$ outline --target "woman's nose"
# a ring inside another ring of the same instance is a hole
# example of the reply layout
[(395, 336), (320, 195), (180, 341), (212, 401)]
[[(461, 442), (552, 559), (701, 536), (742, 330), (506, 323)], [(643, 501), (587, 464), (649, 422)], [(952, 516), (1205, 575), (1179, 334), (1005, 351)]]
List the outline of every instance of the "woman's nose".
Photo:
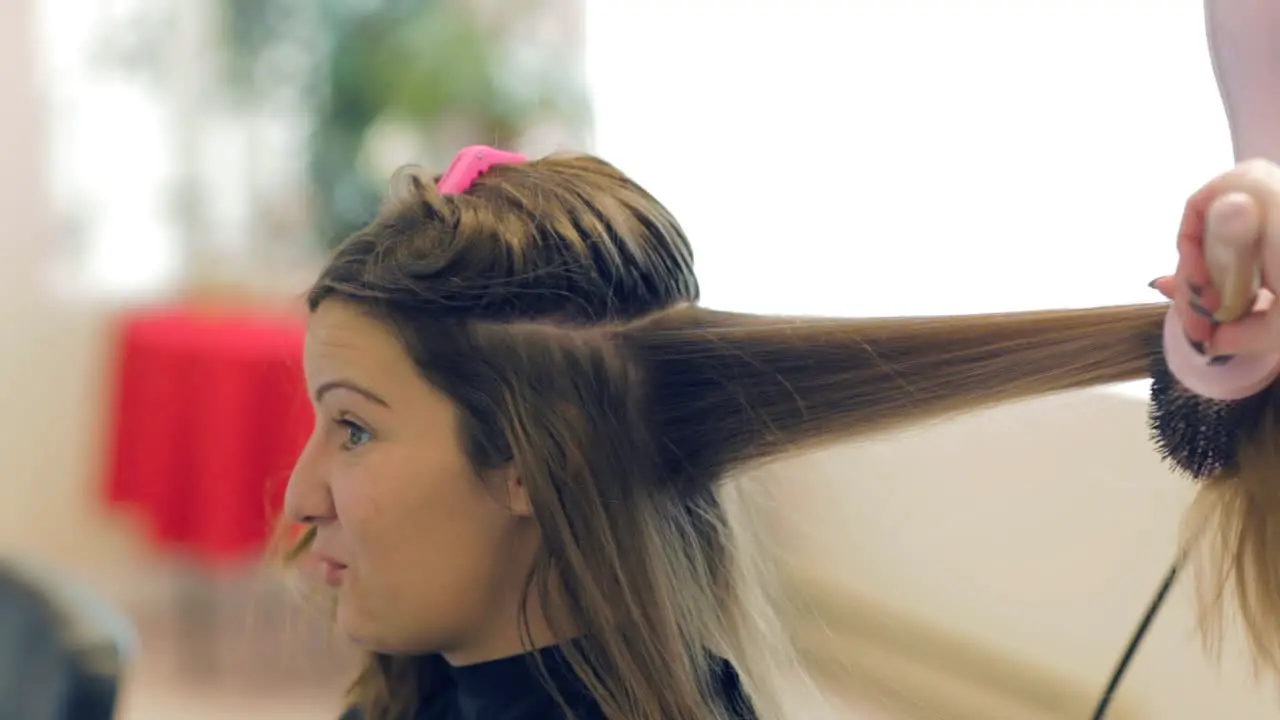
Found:
[(323, 459), (312, 441), (309, 441), (299, 457), (289, 479), (284, 500), (284, 514), (293, 523), (319, 524), (336, 517), (332, 496), (323, 466)]

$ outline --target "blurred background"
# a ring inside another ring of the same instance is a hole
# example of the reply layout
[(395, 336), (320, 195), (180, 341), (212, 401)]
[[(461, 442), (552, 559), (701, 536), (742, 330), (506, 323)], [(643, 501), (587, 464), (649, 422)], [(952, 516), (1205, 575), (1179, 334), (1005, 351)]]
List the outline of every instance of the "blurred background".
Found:
[[(1145, 281), (1170, 270), (1180, 205), (1191, 189), (1232, 162), (1196, 0), (1080, 0), (1070, 3), (921, 0), (679, 0), (8, 0), (0, 6), (0, 218), (0, 383), (0, 554), (58, 574), (120, 613), (109, 634), (138, 640), (124, 668), (120, 718), (336, 718), (352, 658), (260, 559), (268, 525), (307, 421), (298, 390), (299, 297), (336, 241), (369, 218), (390, 172), (408, 161), (442, 169), (459, 146), (481, 142), (537, 153), (588, 149), (621, 166), (671, 207), (693, 239), (707, 305), (747, 311), (852, 315), (934, 314), (1154, 301)], [(1192, 490), (1161, 467), (1147, 445), (1141, 385), (1027, 403), (777, 465), (745, 478), (767, 495), (761, 528), (783, 555), (792, 594), (807, 601), (793, 620), (806, 654), (830, 694), (863, 718), (1085, 718), (1173, 555), (1177, 520)], [(1200, 651), (1187, 587), (1178, 587), (1136, 660), (1111, 717), (1252, 719), (1280, 715), (1273, 689), (1253, 682), (1233, 635), (1217, 660)]]

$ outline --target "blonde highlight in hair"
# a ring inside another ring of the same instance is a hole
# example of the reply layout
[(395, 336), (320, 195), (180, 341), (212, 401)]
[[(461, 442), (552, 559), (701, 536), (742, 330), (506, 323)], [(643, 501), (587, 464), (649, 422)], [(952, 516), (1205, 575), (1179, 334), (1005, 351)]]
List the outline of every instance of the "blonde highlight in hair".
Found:
[[(527, 587), (545, 603), (555, 597), (570, 617), (585, 642), (565, 646), (571, 666), (611, 720), (702, 720), (731, 717), (711, 688), (707, 653), (721, 653), (736, 665), (759, 718), (793, 718), (789, 695), (815, 691), (788, 640), (768, 553), (757, 544), (750, 487), (733, 477), (756, 462), (991, 404), (1144, 377), (1158, 348), (1165, 305), (951, 317), (860, 320), (761, 316), (700, 308), (691, 247), (674, 218), (644, 190), (601, 159), (574, 155), (494, 168), (463, 195), (444, 196), (415, 168), (398, 173), (380, 218), (344, 242), (310, 294), (312, 309), (333, 298), (354, 302), (395, 331), (425, 379), (455, 401), (462, 423), (462, 444), (477, 469), (514, 463), (527, 487), (544, 544)], [(369, 720), (401, 718), (438, 689), (442, 660), (372, 655), (350, 692)]]
[(1216, 657), (1224, 641), (1230, 610), (1235, 610), (1257, 672), (1274, 678), (1280, 674), (1280, 475), (1280, 420), (1277, 416), (1277, 388), (1268, 389), (1268, 403), (1256, 427), (1244, 428), (1235, 462), (1213, 477), (1203, 481), (1182, 524), (1182, 541), (1194, 579), (1202, 638), (1208, 651)]

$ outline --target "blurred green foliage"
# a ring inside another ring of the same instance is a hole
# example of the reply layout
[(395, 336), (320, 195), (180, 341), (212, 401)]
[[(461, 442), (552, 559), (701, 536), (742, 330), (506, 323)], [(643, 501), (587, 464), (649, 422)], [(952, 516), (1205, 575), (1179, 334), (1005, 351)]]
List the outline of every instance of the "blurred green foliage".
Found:
[[(306, 164), (317, 241), (330, 246), (368, 221), (375, 212), (386, 182), (385, 169), (369, 167), (366, 156), (371, 133), (386, 120), (429, 144), (444, 123), (468, 128), (466, 141), (508, 145), (533, 123), (551, 122), (580, 130), (588, 121), (586, 93), (575, 59), (562, 54), (570, 48), (529, 48), (529, 34), (521, 31), (547, 8), (544, 0), (489, 0), (500, 12), (478, 0), (209, 0), (217, 18), (217, 101), (247, 112), (303, 109), (309, 134)], [(159, 79), (164, 77), (164, 26), (174, 20), (177, 4), (157, 3), (150, 15), (116, 27), (111, 54), (117, 61)], [(400, 162), (426, 162), (440, 159), (407, 157)]]
[(532, 121), (553, 118), (573, 124), (585, 122), (585, 92), (572, 69), (553, 63), (536, 73), (512, 63), (512, 51), (520, 41), (520, 27), (539, 10), (539, 2), (512, 0), (502, 3), (501, 16), (483, 21), (461, 0), (221, 0), (227, 77), (233, 96), (246, 103), (270, 103), (277, 93), (299, 91), (311, 114), (308, 171), (316, 214), (314, 227), (320, 239), (332, 244), (368, 221), (375, 211), (387, 178), (373, 176), (360, 160), (373, 125), (389, 117), (414, 132), (428, 135), (444, 120), (462, 118), (472, 130), (470, 141), (498, 144), (513, 142)]

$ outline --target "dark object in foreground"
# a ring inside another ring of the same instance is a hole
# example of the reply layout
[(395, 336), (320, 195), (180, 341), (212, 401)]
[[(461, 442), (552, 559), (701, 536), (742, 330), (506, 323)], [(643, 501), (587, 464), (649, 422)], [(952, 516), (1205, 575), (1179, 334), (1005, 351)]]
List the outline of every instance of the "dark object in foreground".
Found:
[(122, 672), (135, 646), (134, 629), (121, 613), (82, 587), (44, 571), (8, 560), (0, 563), (0, 720), (111, 720), (115, 714)]

